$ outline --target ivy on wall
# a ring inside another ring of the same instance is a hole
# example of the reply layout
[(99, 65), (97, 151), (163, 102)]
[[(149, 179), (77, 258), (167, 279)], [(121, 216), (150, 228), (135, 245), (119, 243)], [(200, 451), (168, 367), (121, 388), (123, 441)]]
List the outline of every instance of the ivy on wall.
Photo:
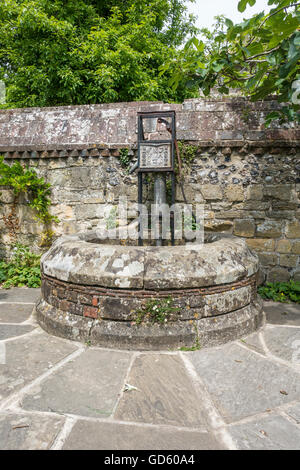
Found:
[(50, 214), (49, 209), (51, 204), (50, 195), (50, 184), (45, 182), (44, 178), (39, 178), (34, 170), (28, 167), (24, 168), (18, 161), (14, 162), (11, 166), (5, 163), (4, 162), (4, 157), (0, 157), (0, 185), (9, 186), (12, 188), (15, 195), (25, 194), (29, 205), (36, 213), (37, 219), (43, 223), (48, 224), (51, 222), (59, 222), (58, 218)]

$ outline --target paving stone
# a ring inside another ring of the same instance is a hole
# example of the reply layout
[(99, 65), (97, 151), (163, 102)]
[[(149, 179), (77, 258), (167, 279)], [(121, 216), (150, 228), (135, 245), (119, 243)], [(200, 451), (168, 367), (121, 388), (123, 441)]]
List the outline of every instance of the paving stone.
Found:
[(0, 450), (45, 450), (49, 449), (63, 425), (64, 419), (59, 417), (13, 414), (0, 414)]
[(228, 423), (284, 404), (300, 398), (300, 375), (287, 367), (279, 365), (239, 346), (233, 343), (220, 347), (191, 353), (189, 357), (206, 386), (221, 414)]
[(38, 288), (12, 288), (10, 289), (0, 289), (0, 302), (14, 302), (35, 303), (39, 299), (41, 294), (41, 290)]
[(274, 302), (264, 302), (263, 307), (266, 314), (267, 319), (267, 323), (285, 325), (289, 325), (300, 326), (300, 305), (295, 303), (291, 304)]
[(262, 344), (261, 343), (259, 338), (259, 334), (256, 332), (246, 337), (241, 340), (240, 339), (241, 343), (246, 345), (255, 351), (259, 352), (261, 354), (265, 355)]
[(0, 324), (0, 340), (2, 340), (23, 335), (33, 330), (35, 326), (29, 325), (6, 325)]
[(38, 333), (36, 334), (14, 340), (6, 343), (5, 348), (6, 364), (0, 364), (0, 399), (6, 397), (12, 393), (20, 389), (46, 371), (52, 366), (77, 349), (76, 345), (71, 343), (48, 335), (44, 333)]
[(0, 323), (21, 323), (27, 320), (30, 316), (33, 310), (33, 305), (23, 304), (25, 305), (19, 304), (10, 304), (6, 303), (2, 304), (0, 302)]
[(44, 383), (32, 390), (28, 395), (24, 397), (23, 403), (24, 409), (44, 411), (54, 411), (60, 413), (67, 413), (91, 417), (107, 417), (111, 414), (116, 403), (118, 396), (121, 391), (130, 362), (131, 354), (124, 352), (119, 352), (89, 349), (64, 367), (55, 374), (47, 379)]
[(134, 450), (218, 450), (223, 448), (209, 432), (185, 431), (175, 429), (155, 428), (112, 423), (101, 423), (82, 421), (81, 420), (76, 423), (63, 448), (65, 450)]
[(300, 402), (296, 404), (285, 410), (286, 414), (287, 414), (294, 419), (297, 423), (298, 424), (300, 424)]
[(120, 402), (116, 415), (117, 419), (128, 421), (142, 422), (154, 424), (164, 424), (188, 426), (197, 426), (205, 424), (205, 415), (201, 407), (201, 404), (180, 358), (176, 356), (168, 355), (153, 355), (143, 355), (137, 358), (134, 363), (130, 374), (129, 383), (139, 389), (138, 390), (125, 393)]
[(266, 418), (251, 422), (230, 426), (228, 430), (235, 441), (240, 450), (300, 450), (300, 428), (281, 416), (277, 415), (273, 415)]
[(300, 365), (300, 327), (298, 328), (283, 327), (274, 327), (266, 328), (264, 332), (264, 338), (267, 346), (271, 353), (276, 356), (287, 361)]

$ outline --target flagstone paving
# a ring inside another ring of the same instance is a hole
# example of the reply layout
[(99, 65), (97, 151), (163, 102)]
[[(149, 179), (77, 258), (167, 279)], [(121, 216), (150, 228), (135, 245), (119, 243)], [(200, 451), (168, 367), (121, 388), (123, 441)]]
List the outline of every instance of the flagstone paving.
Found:
[[(33, 309), (33, 303), (23, 304), (17, 304), (3, 303), (2, 304), (0, 300), (0, 324), (7, 323), (8, 322), (17, 324), (25, 322), (29, 318), (31, 314)], [(2, 326), (1, 329), (2, 331)]]
[(13, 325), (1, 324), (0, 331), (0, 340), (3, 340), (15, 337), (21, 336), (33, 330), (35, 328), (31, 325)]
[(95, 449), (102, 450), (146, 450), (168, 450), (172, 449), (181, 450), (207, 450), (226, 449), (215, 438), (212, 434), (206, 431), (182, 429), (150, 426), (140, 427), (136, 425), (127, 425), (123, 423), (112, 423), (90, 422), (79, 420), (74, 426), (63, 447), (64, 450), (71, 450), (84, 447), (85, 450), (91, 450)]
[(263, 329), (243, 339), (223, 346), (191, 352), (171, 351), (152, 352), (120, 351), (92, 347), (48, 335), (36, 323), (32, 311), (40, 293), (38, 289), (0, 290), (0, 449), (41, 449), (170, 450), (233, 449), (300, 449), (300, 305), (265, 303), (267, 323)]

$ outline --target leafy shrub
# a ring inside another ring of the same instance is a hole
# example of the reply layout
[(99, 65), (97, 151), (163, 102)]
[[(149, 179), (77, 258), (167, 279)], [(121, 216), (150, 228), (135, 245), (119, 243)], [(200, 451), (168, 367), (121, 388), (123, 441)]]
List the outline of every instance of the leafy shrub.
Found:
[(40, 255), (37, 255), (31, 252), (28, 247), (20, 244), (16, 244), (11, 259), (8, 261), (0, 260), (0, 282), (3, 288), (18, 287), (26, 286), (35, 288), (41, 286), (40, 261)]
[(292, 280), (288, 282), (284, 282), (266, 283), (265, 285), (258, 288), (258, 292), (263, 299), (271, 300), (279, 302), (288, 302), (292, 301), (293, 302), (300, 303), (300, 283)]

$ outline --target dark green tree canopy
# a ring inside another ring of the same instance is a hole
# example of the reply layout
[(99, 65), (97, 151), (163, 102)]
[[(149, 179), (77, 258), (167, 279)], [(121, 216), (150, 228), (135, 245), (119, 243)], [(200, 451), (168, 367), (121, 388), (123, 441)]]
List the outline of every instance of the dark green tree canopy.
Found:
[(186, 0), (50, 0), (1, 0), (0, 5), (0, 79), (5, 81), (7, 92), (6, 107), (46, 106), (140, 100), (157, 100), (176, 101), (193, 96), (194, 92), (179, 84), (176, 90), (169, 85), (170, 73), (160, 74), (159, 68), (166, 63), (177, 59), (178, 48), (184, 41), (187, 35), (195, 33), (193, 18), (186, 14)]

